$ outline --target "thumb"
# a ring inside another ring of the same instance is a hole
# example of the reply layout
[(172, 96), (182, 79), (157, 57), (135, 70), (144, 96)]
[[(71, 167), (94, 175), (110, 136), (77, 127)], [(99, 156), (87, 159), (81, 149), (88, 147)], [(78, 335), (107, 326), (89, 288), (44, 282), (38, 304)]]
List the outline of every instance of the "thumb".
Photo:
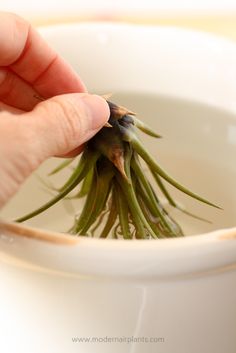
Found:
[(25, 113), (12, 109), (8, 109), (0, 104), (0, 203), (0, 207), (16, 192), (20, 185), (34, 169), (38, 167), (40, 163), (51, 156), (65, 154), (74, 149), (92, 137), (105, 123), (108, 119), (110, 113), (108, 105), (104, 99), (98, 96), (85, 94), (70, 94), (66, 95), (58, 96), (38, 104), (31, 112)]
[(102, 128), (109, 118), (110, 112), (107, 102), (101, 96), (86, 94), (68, 94), (54, 97), (38, 104), (31, 112), (23, 114), (23, 120), (36, 138), (34, 140), (35, 147), (33, 150), (35, 154), (39, 153), (42, 160), (55, 155), (64, 155), (73, 150), (88, 140)]

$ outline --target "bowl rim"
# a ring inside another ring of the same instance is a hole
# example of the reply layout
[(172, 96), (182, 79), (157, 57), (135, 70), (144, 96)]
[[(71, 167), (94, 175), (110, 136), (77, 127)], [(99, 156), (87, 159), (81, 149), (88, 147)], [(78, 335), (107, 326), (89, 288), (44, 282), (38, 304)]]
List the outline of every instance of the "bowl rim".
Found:
[(1, 260), (1, 253), (11, 257), (13, 266), (15, 260), (24, 260), (23, 267), (35, 266), (33, 270), (41, 271), (45, 269), (62, 274), (71, 274), (85, 278), (103, 277), (107, 278), (114, 277), (119, 278), (140, 279), (144, 278), (155, 279), (185, 278), (186, 279), (212, 275), (234, 270), (236, 269), (236, 228), (223, 229), (200, 235), (194, 235), (178, 238), (170, 238), (155, 240), (125, 240), (90, 238), (81, 236), (76, 237), (14, 223), (0, 221), (0, 262)]

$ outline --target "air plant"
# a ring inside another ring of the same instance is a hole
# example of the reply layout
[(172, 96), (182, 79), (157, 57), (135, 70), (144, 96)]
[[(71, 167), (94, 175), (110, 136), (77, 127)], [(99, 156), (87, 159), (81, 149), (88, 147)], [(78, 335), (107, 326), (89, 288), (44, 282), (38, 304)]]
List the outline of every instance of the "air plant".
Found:
[[(156, 138), (161, 137), (144, 123), (138, 119), (134, 113), (125, 108), (108, 101), (110, 112), (109, 122), (87, 143), (78, 163), (68, 180), (58, 191), (57, 195), (38, 209), (23, 217), (19, 218), (17, 222), (22, 222), (40, 214), (67, 196), (82, 183), (80, 188), (76, 193), (76, 197), (84, 199), (84, 204), (79, 216), (75, 217), (74, 224), (70, 231), (73, 235), (108, 237), (130, 239), (145, 239), (184, 236), (183, 232), (180, 226), (170, 215), (164, 207), (152, 184), (145, 173), (140, 162), (140, 157), (147, 165), (155, 182), (167, 201), (170, 205), (191, 216), (198, 218), (185, 210), (172, 198), (163, 181), (164, 180), (176, 188), (195, 199), (211, 206), (219, 207), (192, 192), (177, 182), (162, 169), (144, 147), (136, 132), (136, 128), (149, 135)], [(50, 174), (55, 174), (70, 164), (71, 160), (64, 162)]]

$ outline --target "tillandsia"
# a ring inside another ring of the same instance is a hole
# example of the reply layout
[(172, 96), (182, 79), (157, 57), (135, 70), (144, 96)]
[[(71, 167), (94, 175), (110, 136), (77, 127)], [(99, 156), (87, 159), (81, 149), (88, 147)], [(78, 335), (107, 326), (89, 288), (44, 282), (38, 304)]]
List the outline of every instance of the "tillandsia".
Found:
[[(177, 182), (164, 171), (144, 147), (137, 134), (136, 128), (149, 135), (156, 138), (161, 137), (144, 123), (138, 119), (134, 113), (125, 108), (108, 101), (110, 112), (109, 122), (87, 143), (77, 165), (68, 179), (55, 196), (43, 206), (27, 215), (18, 219), (17, 222), (22, 222), (40, 214), (55, 204), (76, 189), (76, 197), (85, 199), (82, 210), (76, 218), (70, 232), (71, 234), (85, 236), (98, 236), (102, 238), (108, 237), (130, 239), (144, 239), (172, 237), (178, 237), (184, 235), (180, 225), (172, 218), (163, 205), (153, 186), (143, 169), (140, 158), (146, 163), (156, 184), (168, 203), (172, 206), (192, 216), (196, 217), (181, 207), (172, 197), (167, 189), (163, 180), (193, 198), (211, 206), (219, 207), (192, 192)], [(54, 170), (51, 174), (57, 173), (70, 164), (71, 160), (64, 162)], [(81, 182), (82, 186), (77, 190)]]

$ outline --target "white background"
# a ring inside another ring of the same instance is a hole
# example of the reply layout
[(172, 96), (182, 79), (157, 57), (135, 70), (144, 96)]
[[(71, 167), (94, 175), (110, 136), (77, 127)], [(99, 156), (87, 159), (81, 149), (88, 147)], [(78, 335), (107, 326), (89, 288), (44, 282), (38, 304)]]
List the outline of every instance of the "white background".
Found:
[(50, 0), (52, 1), (44, 0), (35, 1), (29, 0), (0, 0), (0, 10), (16, 12), (24, 16), (36, 17), (45, 16), (53, 18), (59, 16), (72, 16), (88, 14), (101, 15), (110, 15), (114, 14), (118, 15), (127, 14), (135, 16), (137, 13), (156, 17), (168, 14), (181, 14), (190, 12), (194, 14), (204, 13), (219, 14), (223, 12), (229, 13), (236, 12), (236, 0), (152, 0), (120, 0), (118, 1), (106, 0)]

